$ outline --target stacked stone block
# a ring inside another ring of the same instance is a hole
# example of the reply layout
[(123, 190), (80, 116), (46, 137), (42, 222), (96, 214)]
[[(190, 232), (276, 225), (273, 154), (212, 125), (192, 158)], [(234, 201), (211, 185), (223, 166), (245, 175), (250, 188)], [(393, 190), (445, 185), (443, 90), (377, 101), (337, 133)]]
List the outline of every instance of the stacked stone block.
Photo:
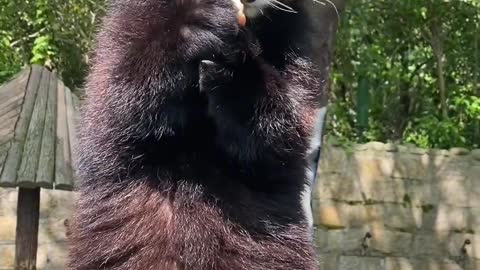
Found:
[(459, 148), (447, 150), (426, 150), (408, 146), (400, 146), (374, 142), (364, 145), (347, 147), (327, 146), (323, 151), (318, 171), (318, 180), (314, 190), (313, 203), (318, 251), (324, 269), (332, 270), (369, 269), (394, 270), (421, 270), (480, 269), (480, 150), (470, 151)]
[[(316, 242), (322, 270), (480, 270), (480, 150), (469, 151), (458, 148), (447, 150), (425, 150), (407, 146), (398, 146), (373, 142), (365, 145), (346, 147), (327, 145), (323, 150), (313, 197)], [(37, 260), (38, 270), (65, 270), (67, 252), (64, 221), (71, 215), (74, 193), (61, 191), (42, 190), (40, 215), (39, 246)], [(17, 189), (0, 189), (0, 270), (13, 270)]]

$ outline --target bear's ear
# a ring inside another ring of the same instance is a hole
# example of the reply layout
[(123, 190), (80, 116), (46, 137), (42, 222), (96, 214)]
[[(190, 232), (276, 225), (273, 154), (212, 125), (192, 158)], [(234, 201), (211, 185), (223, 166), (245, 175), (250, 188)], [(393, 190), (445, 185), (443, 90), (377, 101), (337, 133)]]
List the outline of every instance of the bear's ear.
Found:
[(219, 63), (208, 60), (201, 60), (199, 67), (199, 92), (206, 92), (214, 89), (214, 88), (229, 82), (233, 75), (227, 67)]

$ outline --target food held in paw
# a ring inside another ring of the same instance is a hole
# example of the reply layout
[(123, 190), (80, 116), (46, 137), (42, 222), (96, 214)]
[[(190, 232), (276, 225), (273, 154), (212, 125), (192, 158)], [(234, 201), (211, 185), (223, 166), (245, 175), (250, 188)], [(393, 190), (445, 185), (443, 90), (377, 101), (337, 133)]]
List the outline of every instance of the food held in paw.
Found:
[(238, 9), (237, 18), (238, 21), (241, 26), (245, 26), (246, 24), (246, 17), (244, 13), (244, 7), (240, 0), (233, 0), (235, 7)]

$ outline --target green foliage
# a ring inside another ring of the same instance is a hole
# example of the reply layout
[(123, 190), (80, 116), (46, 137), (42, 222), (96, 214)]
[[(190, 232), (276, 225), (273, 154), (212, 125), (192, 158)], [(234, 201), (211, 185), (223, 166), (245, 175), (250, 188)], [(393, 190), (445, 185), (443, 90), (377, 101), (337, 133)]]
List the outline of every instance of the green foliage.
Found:
[(405, 141), (419, 146), (425, 148), (431, 147), (432, 145), (438, 148), (447, 148), (460, 145), (463, 146), (466, 144), (466, 139), (463, 133), (464, 127), (462, 123), (457, 123), (452, 119), (442, 120), (435, 116), (427, 115), (429, 116), (420, 117), (412, 120), (405, 130)]
[[(413, 143), (423, 147), (433, 147), (446, 148), (454, 146), (478, 147), (480, 143), (480, 112), (479, 108), (480, 80), (480, 6), (479, 1), (413, 0), (398, 1), (390, 0), (356, 0), (348, 3), (346, 12), (341, 22), (337, 38), (331, 80), (331, 99), (327, 135), (340, 137), (346, 140), (357, 142), (371, 140)], [(358, 113), (365, 114), (365, 106), (368, 106), (368, 128), (358, 122)], [(368, 82), (369, 100), (359, 99), (358, 91), (362, 91), (366, 81)]]
[[(4, 31), (0, 31), (0, 82), (3, 82), (17, 72), (21, 67), (21, 56), (17, 50), (12, 49), (12, 38), (6, 33)], [(8, 51), (10, 53), (1, 53)]]
[[(337, 39), (331, 78), (331, 102), (326, 134), (342, 142), (360, 142), (372, 140), (414, 143), (423, 147), (447, 148), (452, 146), (479, 147), (480, 140), (480, 1), (472, 0), (449, 1), (445, 0), (376, 0), (353, 0), (348, 2), (348, 8), (342, 19)], [(102, 13), (103, 0), (0, 0), (0, 84), (20, 70), (26, 64), (35, 63), (57, 70), (70, 87), (80, 87), (87, 71), (88, 53), (91, 47), (97, 19)]]
[(25, 65), (32, 63), (43, 65), (51, 69), (57, 69), (67, 85), (74, 87), (81, 86), (87, 70), (88, 56), (87, 52), (91, 49), (96, 19), (102, 11), (103, 1), (87, 0), (0, 0), (0, 83), (18, 71)]

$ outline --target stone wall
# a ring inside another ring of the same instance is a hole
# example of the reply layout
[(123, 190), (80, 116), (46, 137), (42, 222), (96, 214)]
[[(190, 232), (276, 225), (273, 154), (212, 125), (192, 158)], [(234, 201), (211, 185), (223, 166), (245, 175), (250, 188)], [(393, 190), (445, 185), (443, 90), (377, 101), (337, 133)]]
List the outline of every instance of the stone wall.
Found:
[[(71, 192), (62, 191), (42, 190), (41, 194), (40, 213), (38, 246), (37, 259), (37, 269), (42, 270), (65, 270), (67, 248), (64, 221), (71, 214), (73, 196)], [(16, 189), (8, 189), (0, 188), (0, 270), (12, 270), (14, 261), (15, 247), (16, 213), (17, 198), (18, 194)]]
[(470, 151), (458, 148), (449, 150), (424, 150), (416, 148), (378, 143), (343, 148), (331, 146), (323, 149), (319, 170), (317, 184), (314, 191), (313, 202), (317, 244), (323, 269), (337, 270), (427, 270), (480, 269), (480, 150)]
[[(467, 270), (480, 269), (480, 150), (468, 152), (463, 149), (439, 150), (427, 150), (377, 143), (345, 148), (329, 146), (322, 150), (318, 178), (313, 197), (314, 215), (318, 250), (323, 270)], [(69, 192), (42, 190), (41, 199), (38, 262), (38, 270), (65, 270), (66, 250), (64, 221), (69, 215), (72, 208), (73, 195)], [(17, 191), (13, 189), (0, 189), (0, 270), (13, 270)], [(470, 244), (461, 249), (468, 238)]]

